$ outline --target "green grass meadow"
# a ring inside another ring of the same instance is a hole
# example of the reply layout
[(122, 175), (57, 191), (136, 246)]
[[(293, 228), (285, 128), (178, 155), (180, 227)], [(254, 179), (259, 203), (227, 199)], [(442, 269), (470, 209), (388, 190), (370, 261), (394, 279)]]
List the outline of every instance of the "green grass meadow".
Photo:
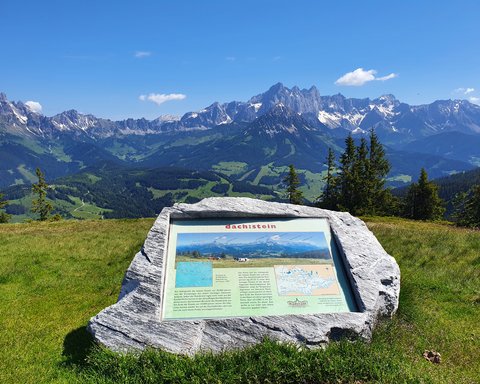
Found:
[[(94, 345), (85, 328), (89, 318), (116, 301), (124, 272), (144, 240), (154, 219), (78, 221), (0, 225), (0, 383), (267, 383), (480, 383), (480, 232), (455, 228), (447, 224), (434, 224), (384, 218), (366, 218), (367, 223), (387, 251), (397, 259), (402, 272), (400, 306), (398, 313), (391, 321), (380, 322), (370, 343), (359, 341), (343, 341), (332, 344), (324, 350), (311, 350), (291, 345), (281, 345), (269, 340), (243, 351), (229, 352), (220, 355), (200, 354), (193, 358), (149, 350), (140, 355), (118, 355)], [(426, 349), (441, 352), (443, 362), (434, 365), (421, 356)]]

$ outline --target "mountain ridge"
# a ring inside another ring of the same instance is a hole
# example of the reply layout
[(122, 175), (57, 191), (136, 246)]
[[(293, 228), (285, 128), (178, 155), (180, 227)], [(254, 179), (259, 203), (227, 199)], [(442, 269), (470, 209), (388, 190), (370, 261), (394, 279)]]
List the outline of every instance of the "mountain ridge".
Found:
[(235, 101), (221, 103), (215, 102), (200, 111), (188, 112), (181, 117), (171, 116), (161, 116), (152, 120), (132, 118), (118, 121), (96, 117), (90, 114), (83, 114), (73, 109), (48, 117), (34, 111), (21, 101), (10, 102), (4, 93), (0, 93), (0, 131), (10, 127), (10, 133), (27, 135), (31, 134), (42, 137), (50, 137), (67, 132), (79, 136), (88, 136), (95, 139), (136, 134), (141, 135), (194, 130), (204, 130), (233, 123), (249, 123), (268, 112), (278, 104), (282, 104), (294, 112), (302, 115), (313, 126), (326, 127), (333, 131), (341, 127), (343, 134), (354, 133), (364, 133), (373, 127), (382, 136), (393, 136), (396, 141), (408, 141), (442, 132), (455, 130), (465, 133), (480, 134), (480, 107), (465, 100), (437, 100), (429, 104), (411, 105), (401, 102), (389, 93), (374, 99), (366, 98), (347, 98), (341, 94), (322, 97), (315, 85), (306, 90), (295, 86), (291, 88), (286, 87), (281, 83), (277, 83), (264, 92), (252, 97), (247, 102)]

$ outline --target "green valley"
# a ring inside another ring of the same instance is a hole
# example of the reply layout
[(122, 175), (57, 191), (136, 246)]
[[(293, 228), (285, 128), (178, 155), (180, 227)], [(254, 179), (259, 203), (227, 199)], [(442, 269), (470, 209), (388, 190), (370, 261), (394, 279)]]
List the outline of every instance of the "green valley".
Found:
[[(205, 197), (220, 196), (237, 196), (254, 197), (269, 200), (279, 199), (279, 195), (273, 189), (240, 181), (236, 181), (220, 173), (208, 171), (196, 171), (173, 167), (168, 167), (149, 169), (131, 169), (120, 167), (114, 164), (106, 163), (98, 169), (90, 167), (81, 173), (56, 179), (52, 184), (47, 196), (55, 208), (55, 212), (65, 218), (88, 219), (148, 217), (158, 214), (162, 208), (177, 202), (193, 203)], [(5, 197), (10, 201), (6, 211), (13, 215), (13, 223), (35, 218), (31, 213), (32, 192), (30, 185), (19, 185), (5, 189)]]

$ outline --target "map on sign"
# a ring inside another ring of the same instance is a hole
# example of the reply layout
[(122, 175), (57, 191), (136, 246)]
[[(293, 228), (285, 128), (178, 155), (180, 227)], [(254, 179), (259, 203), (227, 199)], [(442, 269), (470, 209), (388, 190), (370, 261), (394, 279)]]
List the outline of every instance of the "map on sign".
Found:
[(300, 266), (294, 265), (286, 265), (284, 266), (275, 266), (275, 271), (278, 294), (282, 296), (311, 296), (337, 294), (339, 293), (337, 282), (332, 265), (304, 265)]
[(356, 307), (327, 219), (303, 218), (249, 219), (233, 218), (213, 220), (182, 220), (171, 222), (165, 276), (162, 318), (167, 320), (321, 313), (356, 311)]

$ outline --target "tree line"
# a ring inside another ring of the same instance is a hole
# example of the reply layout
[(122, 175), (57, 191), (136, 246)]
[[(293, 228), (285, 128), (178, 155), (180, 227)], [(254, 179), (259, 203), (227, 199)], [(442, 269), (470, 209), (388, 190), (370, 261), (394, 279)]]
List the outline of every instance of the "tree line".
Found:
[[(368, 138), (362, 138), (357, 146), (350, 134), (345, 140), (345, 148), (338, 161), (330, 147), (325, 163), (327, 169), (324, 177), (325, 185), (321, 194), (318, 198), (315, 205), (321, 208), (340, 211), (347, 211), (355, 215), (380, 215), (399, 216), (416, 220), (437, 220), (443, 217), (445, 210), (445, 202), (438, 196), (438, 186), (428, 179), (427, 171), (422, 168), (417, 182), (412, 183), (408, 189), (405, 197), (401, 198), (393, 195), (390, 188), (386, 188), (386, 179), (390, 169), (390, 165), (385, 155), (385, 151), (374, 130), (371, 130)], [(458, 225), (473, 227), (480, 227), (480, 184), (467, 192), (458, 194), (454, 200), (454, 211), (452, 217)], [(290, 164), (288, 172), (283, 181), (286, 186), (286, 196), (288, 201), (293, 204), (303, 204), (304, 200), (300, 188), (300, 181), (294, 166)]]

